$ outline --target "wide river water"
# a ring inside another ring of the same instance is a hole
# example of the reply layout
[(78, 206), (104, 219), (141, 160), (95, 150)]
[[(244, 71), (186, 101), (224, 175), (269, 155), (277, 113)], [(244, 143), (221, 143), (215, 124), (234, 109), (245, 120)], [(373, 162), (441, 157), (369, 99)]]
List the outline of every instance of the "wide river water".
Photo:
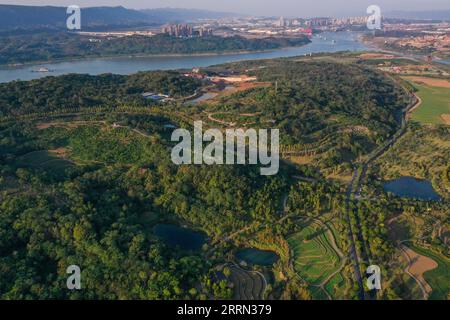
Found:
[[(132, 74), (140, 71), (182, 69), (188, 69), (196, 67), (203, 67), (230, 62), (246, 60), (264, 59), (297, 56), (313, 53), (347, 51), (362, 51), (370, 49), (367, 46), (358, 40), (360, 33), (350, 32), (340, 32), (336, 33), (322, 33), (321, 37), (315, 36), (310, 44), (301, 47), (285, 48), (277, 50), (262, 52), (235, 54), (179, 56), (128, 57), (112, 58), (100, 58), (63, 62), (39, 64), (16, 67), (5, 67), (0, 69), (0, 82), (7, 82), (15, 80), (29, 80), (49, 76), (54, 76), (72, 73), (78, 73), (96, 75), (105, 73), (126, 74)], [(49, 73), (37, 72), (32, 72), (40, 68), (46, 68), (53, 71)]]

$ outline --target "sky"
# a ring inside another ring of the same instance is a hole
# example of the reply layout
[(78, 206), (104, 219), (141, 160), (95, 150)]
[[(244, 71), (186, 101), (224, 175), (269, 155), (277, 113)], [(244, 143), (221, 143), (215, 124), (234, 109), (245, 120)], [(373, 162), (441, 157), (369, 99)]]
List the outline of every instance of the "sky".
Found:
[(104, 6), (117, 6), (121, 5), (125, 7), (138, 9), (170, 7), (177, 8), (192, 8), (219, 11), (233, 12), (252, 15), (309, 17), (314, 16), (331, 16), (366, 15), (366, 10), (369, 5), (377, 5), (381, 7), (382, 11), (387, 12), (395, 10), (410, 11), (421, 11), (450, 9), (450, 0), (0, 0), (0, 4), (47, 5), (67, 6), (74, 4), (81, 7)]

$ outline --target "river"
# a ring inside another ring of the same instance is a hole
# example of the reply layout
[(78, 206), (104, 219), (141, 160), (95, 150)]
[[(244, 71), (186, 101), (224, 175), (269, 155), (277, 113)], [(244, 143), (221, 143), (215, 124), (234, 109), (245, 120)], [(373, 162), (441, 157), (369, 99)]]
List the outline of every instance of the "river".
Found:
[[(109, 58), (100, 58), (72, 61), (38, 64), (15, 67), (4, 67), (0, 69), (0, 83), (16, 80), (28, 80), (35, 79), (47, 76), (55, 76), (72, 73), (78, 73), (96, 75), (105, 73), (124, 74), (130, 74), (142, 71), (158, 70), (189, 69), (196, 67), (203, 67), (230, 62), (246, 60), (265, 59), (298, 56), (313, 53), (348, 51), (362, 51), (370, 49), (367, 46), (358, 40), (360, 33), (350, 32), (339, 32), (337, 33), (322, 33), (321, 37), (315, 36), (310, 44), (300, 47), (284, 48), (272, 51), (236, 54), (176, 56), (131, 57)], [(44, 72), (32, 72), (41, 68), (45, 68), (52, 71), (48, 73)]]

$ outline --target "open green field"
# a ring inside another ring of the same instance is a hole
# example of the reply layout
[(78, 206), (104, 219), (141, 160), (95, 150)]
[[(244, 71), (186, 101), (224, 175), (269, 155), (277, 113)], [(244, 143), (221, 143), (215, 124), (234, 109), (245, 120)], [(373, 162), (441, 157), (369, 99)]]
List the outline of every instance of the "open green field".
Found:
[[(326, 231), (315, 225), (309, 225), (299, 232), (291, 236), (288, 240), (288, 242), (294, 254), (294, 268), (301, 278), (313, 285), (319, 285), (328, 277), (339, 268), (340, 260), (339, 256), (331, 246), (327, 237)], [(324, 286), (333, 297), (335, 293), (335, 286), (338, 287), (343, 284), (343, 280), (340, 274), (337, 274)]]
[(444, 257), (430, 250), (417, 246), (413, 246), (412, 249), (418, 253), (428, 257), (432, 259), (438, 263), (438, 268), (429, 271), (424, 274), (424, 278), (429, 284), (433, 290), (430, 296), (430, 300), (446, 300), (450, 292), (450, 283), (449, 279), (450, 271), (450, 262)]
[(342, 287), (344, 286), (345, 282), (343, 276), (339, 273), (332, 278), (330, 280), (325, 286), (325, 289), (334, 297), (339, 297), (343, 296)]
[(441, 116), (445, 114), (450, 115), (450, 88), (436, 87), (421, 85), (414, 83), (414, 87), (418, 90), (417, 94), (422, 100), (422, 105), (415, 110), (412, 115), (412, 119), (419, 122), (429, 124), (445, 124), (444, 120)]
[(401, 290), (400, 295), (402, 299), (409, 300), (418, 300), (423, 299), (423, 294), (416, 280), (411, 277), (408, 274), (404, 273), (401, 276), (401, 284), (396, 288)]
[(318, 287), (313, 287), (312, 285), (309, 289), (312, 297), (313, 297), (314, 300), (328, 300), (328, 297), (322, 288)]
[(45, 170), (54, 175), (58, 176), (62, 176), (65, 174), (65, 170), (73, 165), (72, 163), (66, 160), (60, 158), (53, 153), (46, 150), (42, 150), (29, 153), (19, 158), (17, 163), (20, 167), (24, 167), (28, 168)]

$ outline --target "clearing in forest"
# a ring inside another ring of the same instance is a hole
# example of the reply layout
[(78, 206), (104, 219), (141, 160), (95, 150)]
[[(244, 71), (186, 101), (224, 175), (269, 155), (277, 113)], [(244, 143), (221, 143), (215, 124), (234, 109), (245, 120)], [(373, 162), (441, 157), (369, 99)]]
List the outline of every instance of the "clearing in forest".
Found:
[(428, 297), (431, 293), (433, 289), (425, 279), (424, 277), (424, 273), (431, 270), (435, 269), (439, 266), (435, 261), (425, 256), (419, 254), (413, 250), (403, 245), (402, 244), (401, 248), (408, 261), (409, 265), (405, 271), (417, 281), (424, 292), (424, 296)]
[[(330, 243), (327, 232), (322, 226), (316, 225), (304, 226), (302, 230), (292, 235), (288, 240), (289, 245), (293, 252), (294, 257), (294, 268), (300, 277), (313, 286), (319, 286), (338, 270), (341, 263), (341, 259)], [(332, 277), (332, 284), (326, 286), (327, 291), (334, 296), (335, 286), (341, 285), (343, 280), (339, 273)]]
[(432, 289), (429, 299), (434, 300), (446, 300), (450, 292), (450, 283), (449, 279), (450, 269), (450, 259), (441, 254), (439, 254), (432, 250), (417, 246), (413, 246), (410, 248), (418, 254), (432, 260), (436, 265), (436, 267), (423, 272), (423, 277)]
[(419, 122), (429, 124), (449, 124), (450, 110), (450, 84), (449, 80), (424, 77), (405, 77), (405, 79), (411, 82), (417, 90), (417, 95), (421, 98), (422, 104), (412, 113), (412, 119)]
[(261, 274), (245, 270), (235, 265), (231, 265), (230, 268), (231, 274), (229, 279), (233, 285), (233, 299), (242, 300), (260, 300), (264, 298), (264, 292), (266, 288), (266, 284), (264, 279)]

